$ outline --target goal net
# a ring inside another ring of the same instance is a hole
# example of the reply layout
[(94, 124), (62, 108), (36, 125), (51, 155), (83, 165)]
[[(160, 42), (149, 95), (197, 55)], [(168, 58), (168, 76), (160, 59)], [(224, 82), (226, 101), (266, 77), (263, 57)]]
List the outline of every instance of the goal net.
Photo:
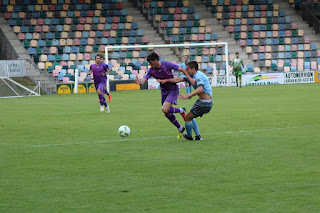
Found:
[[(150, 45), (139, 45), (117, 46), (105, 46), (105, 55), (106, 63), (111, 65), (111, 73), (108, 77), (107, 87), (109, 91), (109, 80), (123, 80), (130, 79), (134, 79), (134, 77), (142, 78), (143, 77), (148, 66), (146, 59), (147, 55), (151, 52), (154, 51), (158, 53), (161, 61), (162, 60), (173, 62), (179, 65), (183, 62), (184, 56), (188, 56), (189, 60), (193, 60), (197, 61), (200, 67), (199, 70), (203, 72), (209, 76), (213, 86), (217, 86), (217, 75), (225, 75), (227, 79), (226, 85), (229, 86), (230, 79), (229, 72), (229, 64), (228, 66), (229, 57), (228, 42), (213, 42), (205, 43), (200, 43), (168, 44)], [(170, 54), (166, 54), (166, 51), (170, 51), (174, 53), (175, 58), (170, 57)], [(127, 69), (126, 65), (130, 64), (130, 69)], [(128, 71), (128, 75), (124, 74)], [(175, 73), (175, 75), (179, 75), (179, 73)]]
[[(19, 61), (17, 60), (15, 61), (0, 61), (0, 98), (11, 98), (15, 97), (36, 96), (40, 96), (40, 81), (38, 85), (36, 85), (26, 77), (25, 76), (25, 72), (21, 69), (23, 61)], [(19, 78), (19, 82), (15, 81)], [(10, 74), (13, 73), (15, 74)]]

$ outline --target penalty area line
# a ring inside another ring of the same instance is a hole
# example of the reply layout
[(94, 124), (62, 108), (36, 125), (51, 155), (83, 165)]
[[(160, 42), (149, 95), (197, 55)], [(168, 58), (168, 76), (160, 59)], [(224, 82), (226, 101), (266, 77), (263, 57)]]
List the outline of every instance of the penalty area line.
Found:
[[(74, 145), (94, 144), (99, 143), (122, 142), (129, 141), (130, 141), (159, 139), (166, 138), (176, 138), (176, 136), (153, 136), (155, 137), (135, 138), (129, 138), (117, 139), (100, 141), (86, 142), (63, 143), (59, 144), (51, 144), (33, 145), (22, 147), (16, 148), (12, 148), (15, 149), (38, 148), (45, 147), (63, 146)], [(200, 135), (215, 135), (226, 134), (247, 133), (254, 132), (273, 131), (286, 130), (295, 129), (310, 128), (319, 127), (320, 125), (320, 124), (317, 124), (317, 125), (289, 127), (272, 128), (268, 129), (245, 130), (233, 131), (219, 132), (205, 133)]]

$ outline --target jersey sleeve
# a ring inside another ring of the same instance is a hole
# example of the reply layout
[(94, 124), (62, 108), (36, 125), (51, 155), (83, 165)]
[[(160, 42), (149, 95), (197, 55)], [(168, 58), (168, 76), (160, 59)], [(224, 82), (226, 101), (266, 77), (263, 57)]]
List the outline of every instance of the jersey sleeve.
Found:
[(92, 70), (92, 66), (94, 65), (90, 65), (90, 67), (89, 71)]
[(167, 62), (167, 67), (174, 70), (178, 70), (179, 68), (179, 66), (170, 62)]
[(108, 66), (106, 63), (104, 67), (105, 72), (107, 72), (109, 67)]
[(195, 79), (197, 84), (197, 87), (202, 86), (204, 86), (204, 82), (203, 77), (202, 75), (198, 75)]
[(151, 76), (151, 71), (152, 70), (148, 69), (145, 76), (143, 77), (148, 80), (152, 75)]

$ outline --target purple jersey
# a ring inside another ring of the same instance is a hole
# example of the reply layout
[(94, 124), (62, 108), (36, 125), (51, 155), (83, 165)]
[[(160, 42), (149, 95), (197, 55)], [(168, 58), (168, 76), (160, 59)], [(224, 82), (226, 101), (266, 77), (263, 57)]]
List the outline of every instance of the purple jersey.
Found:
[(102, 74), (108, 71), (108, 65), (104, 64), (98, 64), (100, 65), (94, 64), (90, 66), (90, 70), (92, 70), (94, 81), (95, 83), (104, 82), (106, 81), (106, 77), (104, 76), (102, 76)]
[[(159, 68), (150, 68), (147, 72), (144, 78), (147, 79), (148, 79), (152, 76), (157, 79), (170, 79), (174, 78), (172, 70), (178, 70), (179, 68), (179, 66), (174, 64), (170, 62), (161, 62), (161, 67)], [(160, 84), (160, 86), (162, 94), (169, 93), (169, 92), (174, 90), (178, 90), (178, 87), (176, 83), (167, 83), (163, 84)]]

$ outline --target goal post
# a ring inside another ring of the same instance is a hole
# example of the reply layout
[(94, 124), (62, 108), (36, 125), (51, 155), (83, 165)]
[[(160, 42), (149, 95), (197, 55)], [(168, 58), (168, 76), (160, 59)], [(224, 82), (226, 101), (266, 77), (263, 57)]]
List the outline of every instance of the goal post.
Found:
[[(105, 49), (105, 56), (106, 64), (108, 64), (109, 60), (109, 50), (122, 49), (126, 49), (147, 48), (160, 48), (185, 47), (200, 47), (213, 46), (211, 47), (218, 46), (223, 46), (224, 48), (225, 60), (226, 66), (225, 66), (227, 81), (227, 86), (229, 86), (230, 79), (229, 68), (229, 54), (228, 43), (226, 42), (216, 42), (212, 43), (200, 43), (180, 44), (167, 44), (147, 45), (136, 45), (116, 46), (106, 46)], [(214, 65), (212, 74), (213, 79), (216, 81), (217, 79), (217, 74), (215, 70), (215, 63)], [(110, 91), (109, 76), (108, 74), (107, 86), (107, 90)], [(217, 85), (217, 83), (218, 82), (214, 82), (213, 85)]]

